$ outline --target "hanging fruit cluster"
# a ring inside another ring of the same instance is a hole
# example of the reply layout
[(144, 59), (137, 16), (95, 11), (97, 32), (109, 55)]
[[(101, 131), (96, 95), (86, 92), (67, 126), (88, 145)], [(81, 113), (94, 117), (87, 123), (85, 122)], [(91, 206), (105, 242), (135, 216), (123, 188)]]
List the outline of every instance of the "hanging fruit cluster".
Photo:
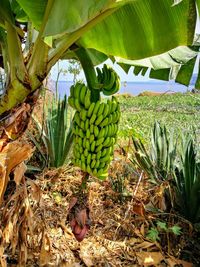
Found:
[(74, 156), (74, 164), (90, 174), (95, 176), (100, 179), (105, 179), (108, 175), (108, 168), (113, 156), (113, 150), (116, 139), (118, 128), (118, 124), (120, 116), (120, 108), (116, 97), (112, 96), (112, 100), (108, 99), (105, 103), (100, 101), (94, 102), (91, 101), (91, 92), (83, 83), (77, 83), (70, 88), (70, 95), (68, 99), (69, 104), (76, 110), (73, 123), (74, 143), (74, 148), (73, 152)]

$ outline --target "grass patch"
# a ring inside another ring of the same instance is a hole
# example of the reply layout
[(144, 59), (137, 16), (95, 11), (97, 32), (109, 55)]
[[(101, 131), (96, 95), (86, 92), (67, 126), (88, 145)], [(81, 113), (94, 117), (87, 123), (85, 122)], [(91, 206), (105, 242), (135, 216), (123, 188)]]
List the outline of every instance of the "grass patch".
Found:
[(148, 142), (150, 137), (150, 131), (153, 125), (156, 120), (166, 125), (167, 129), (171, 129), (177, 134), (183, 133), (188, 131), (193, 132), (197, 137), (200, 127), (200, 95), (195, 95), (190, 93), (184, 94), (178, 93), (176, 94), (165, 94), (157, 96), (142, 96), (138, 97), (124, 96), (122, 95), (118, 97), (121, 107), (122, 114), (121, 117), (119, 131), (119, 138), (124, 139), (132, 135), (138, 136), (144, 140)]

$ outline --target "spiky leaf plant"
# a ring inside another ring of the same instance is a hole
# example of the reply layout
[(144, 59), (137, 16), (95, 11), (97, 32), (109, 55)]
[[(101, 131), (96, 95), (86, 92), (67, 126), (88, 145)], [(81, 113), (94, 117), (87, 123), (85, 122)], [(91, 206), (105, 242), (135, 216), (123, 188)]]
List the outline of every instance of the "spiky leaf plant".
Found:
[[(72, 125), (72, 114), (68, 106), (67, 99), (66, 94), (63, 99), (59, 98), (57, 101), (57, 98), (53, 98), (51, 103), (47, 104), (45, 111), (44, 126), (34, 117), (34, 121), (39, 132), (41, 136), (42, 143), (45, 145), (47, 152), (47, 165), (50, 167), (60, 167), (65, 163), (69, 153), (72, 142), (72, 133), (71, 129)], [(37, 147), (41, 146), (37, 140), (33, 143), (37, 143)]]
[(175, 185), (176, 198), (176, 202), (178, 206), (179, 211), (189, 220), (193, 222), (200, 222), (200, 162), (197, 161), (197, 154), (195, 150), (195, 146), (192, 137), (188, 136), (182, 143), (182, 147), (179, 164), (176, 169), (174, 177), (176, 186)]
[(165, 126), (161, 126), (158, 122), (155, 122), (152, 132), (151, 142), (149, 151), (147, 151), (144, 145), (140, 139), (136, 139), (133, 135), (132, 139), (134, 148), (134, 152), (132, 156), (131, 161), (134, 163), (146, 173), (153, 182), (159, 183), (171, 177), (174, 169), (174, 165), (176, 153), (176, 144), (173, 137), (173, 133), (170, 135), (168, 134)]

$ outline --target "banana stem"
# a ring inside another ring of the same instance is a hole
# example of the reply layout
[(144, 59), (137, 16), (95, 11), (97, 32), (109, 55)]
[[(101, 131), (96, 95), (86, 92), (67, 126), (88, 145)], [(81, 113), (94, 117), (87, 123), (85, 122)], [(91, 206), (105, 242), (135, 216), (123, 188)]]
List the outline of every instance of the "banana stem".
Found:
[(100, 90), (94, 89), (93, 86), (96, 82), (97, 84), (97, 78), (94, 66), (92, 62), (90, 57), (87, 52), (84, 48), (78, 48), (75, 52), (82, 66), (86, 79), (88, 86), (88, 87), (91, 91), (91, 97), (93, 102), (98, 102), (96, 101), (100, 100)]

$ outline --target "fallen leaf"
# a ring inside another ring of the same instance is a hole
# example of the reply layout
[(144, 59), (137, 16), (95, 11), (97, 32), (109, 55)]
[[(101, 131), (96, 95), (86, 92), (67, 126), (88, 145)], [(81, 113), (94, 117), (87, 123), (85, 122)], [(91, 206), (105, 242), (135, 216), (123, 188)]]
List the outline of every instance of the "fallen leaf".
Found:
[(159, 252), (136, 252), (136, 256), (139, 264), (139, 266), (153, 266), (151, 265), (155, 266), (161, 262), (164, 258), (162, 254)]
[(132, 209), (135, 214), (139, 215), (144, 217), (145, 215), (145, 211), (144, 207), (142, 203), (135, 203), (134, 202), (133, 207)]
[(183, 267), (191, 267), (194, 265), (191, 263), (187, 262), (183, 260), (177, 259), (172, 256), (171, 256), (165, 260), (168, 264), (169, 266), (170, 267), (174, 267), (178, 265), (181, 265)]

